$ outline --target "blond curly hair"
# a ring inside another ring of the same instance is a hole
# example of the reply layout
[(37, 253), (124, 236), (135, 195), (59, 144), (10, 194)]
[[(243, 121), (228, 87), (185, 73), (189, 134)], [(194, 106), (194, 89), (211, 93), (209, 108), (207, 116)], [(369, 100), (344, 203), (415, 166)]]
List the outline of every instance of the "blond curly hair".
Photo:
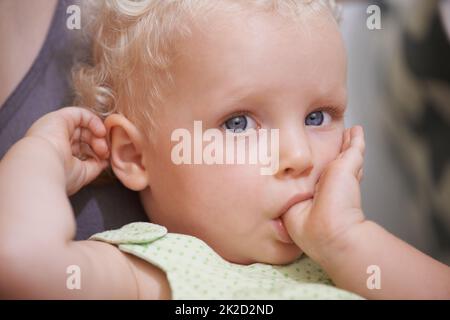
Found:
[(104, 1), (93, 0), (86, 3), (87, 8), (83, 12), (91, 12), (89, 32), (92, 43), (92, 55), (88, 63), (80, 64), (73, 70), (73, 84), (76, 98), (74, 104), (87, 107), (102, 118), (114, 113), (123, 114), (141, 130), (151, 141), (151, 130), (157, 126), (152, 115), (156, 109), (163, 101), (165, 93), (173, 82), (169, 67), (176, 52), (176, 43), (179, 38), (190, 34), (190, 23), (219, 7), (232, 10), (250, 8), (292, 17), (299, 18), (302, 13), (327, 10), (339, 21), (339, 9), (333, 0), (158, 0), (102, 0)]

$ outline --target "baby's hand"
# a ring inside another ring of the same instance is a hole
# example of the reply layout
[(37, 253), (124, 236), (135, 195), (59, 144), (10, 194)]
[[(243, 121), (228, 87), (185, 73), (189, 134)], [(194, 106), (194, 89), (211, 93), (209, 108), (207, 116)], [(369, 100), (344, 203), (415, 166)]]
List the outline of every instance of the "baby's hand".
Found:
[(294, 242), (307, 254), (313, 259), (319, 262), (326, 258), (326, 254), (331, 254), (345, 244), (345, 233), (365, 219), (361, 206), (360, 185), (365, 145), (363, 129), (359, 125), (345, 131), (343, 144), (339, 156), (329, 164), (322, 174), (316, 186), (313, 199), (304, 202), (294, 207), (282, 216), (283, 223)]
[(66, 185), (66, 191), (69, 196), (75, 193), (94, 179), (108, 166), (108, 162), (109, 152), (106, 137), (106, 129), (101, 119), (91, 112), (85, 109), (78, 107), (67, 107), (47, 114), (36, 121), (26, 133), (25, 138), (29, 137), (43, 139), (48, 142), (53, 147), (60, 157), (65, 169)]

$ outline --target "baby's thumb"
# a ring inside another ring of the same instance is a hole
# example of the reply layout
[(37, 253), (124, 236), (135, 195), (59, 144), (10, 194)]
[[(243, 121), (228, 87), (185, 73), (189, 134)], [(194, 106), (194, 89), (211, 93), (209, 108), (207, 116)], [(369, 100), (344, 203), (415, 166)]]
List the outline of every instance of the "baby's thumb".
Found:
[(303, 232), (306, 220), (311, 209), (312, 204), (312, 200), (310, 199), (296, 205), (292, 207), (284, 214), (280, 217), (284, 226), (292, 240), (302, 249), (304, 245), (303, 237), (305, 233)]
[(90, 158), (84, 161), (82, 160), (76, 159), (77, 164), (76, 162), (75, 166), (79, 166), (81, 170), (73, 170), (73, 172), (80, 172), (79, 176), (73, 179), (69, 179), (69, 184), (67, 187), (67, 192), (69, 196), (73, 195), (77, 192), (82, 188), (90, 183), (99, 176), (101, 172), (109, 166), (109, 160), (99, 160), (95, 158)]

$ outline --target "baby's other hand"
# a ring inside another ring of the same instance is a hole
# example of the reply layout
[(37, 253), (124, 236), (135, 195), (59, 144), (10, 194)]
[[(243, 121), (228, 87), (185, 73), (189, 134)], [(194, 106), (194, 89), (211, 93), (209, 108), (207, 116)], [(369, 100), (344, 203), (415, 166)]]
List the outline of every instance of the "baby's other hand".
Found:
[(363, 128), (358, 126), (345, 130), (343, 142), (339, 156), (327, 166), (321, 175), (316, 186), (313, 199), (301, 203), (282, 216), (283, 223), (294, 242), (307, 254), (313, 259), (319, 262), (328, 254), (332, 254), (344, 245), (346, 240), (345, 234), (352, 228), (365, 220), (361, 205), (360, 184), (362, 173), (365, 145)]
[(91, 112), (86, 109), (78, 107), (67, 107), (47, 114), (36, 121), (26, 133), (25, 138), (30, 137), (44, 139), (52, 145), (60, 157), (64, 164), (66, 183), (66, 191), (69, 196), (75, 193), (96, 178), (108, 165), (109, 150), (106, 135), (106, 129), (101, 119)]

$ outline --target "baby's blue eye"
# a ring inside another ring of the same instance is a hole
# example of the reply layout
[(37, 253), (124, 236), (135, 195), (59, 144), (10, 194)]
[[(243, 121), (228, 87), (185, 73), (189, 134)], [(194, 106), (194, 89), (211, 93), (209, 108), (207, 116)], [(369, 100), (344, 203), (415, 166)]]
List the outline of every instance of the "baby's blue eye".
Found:
[(256, 124), (254, 120), (249, 117), (245, 115), (238, 115), (230, 118), (224, 122), (223, 127), (228, 130), (232, 131), (234, 133), (239, 133), (247, 130), (249, 126), (253, 126), (256, 127)]
[(305, 120), (305, 125), (312, 126), (321, 126), (324, 121), (324, 115), (323, 111), (316, 111), (307, 115), (307, 116)]

